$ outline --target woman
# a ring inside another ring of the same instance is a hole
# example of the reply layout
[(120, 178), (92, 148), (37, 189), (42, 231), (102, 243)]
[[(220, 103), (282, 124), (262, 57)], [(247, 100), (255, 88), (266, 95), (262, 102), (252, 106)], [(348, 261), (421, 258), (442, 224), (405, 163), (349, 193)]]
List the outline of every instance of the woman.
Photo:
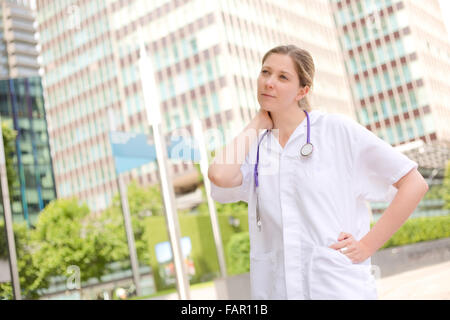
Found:
[[(250, 272), (252, 299), (377, 299), (376, 287), (371, 271), (370, 257), (392, 236), (414, 210), (429, 188), (418, 170), (416, 164), (365, 128), (346, 116), (311, 109), (307, 96), (313, 83), (314, 63), (309, 53), (292, 45), (273, 48), (262, 58), (262, 67), (257, 82), (257, 96), (261, 109), (240, 134), (219, 152), (209, 168), (208, 176), (212, 183), (211, 194), (215, 200), (223, 203), (242, 201), (248, 202), (250, 243)], [(364, 200), (392, 202), (371, 230), (370, 216)]]

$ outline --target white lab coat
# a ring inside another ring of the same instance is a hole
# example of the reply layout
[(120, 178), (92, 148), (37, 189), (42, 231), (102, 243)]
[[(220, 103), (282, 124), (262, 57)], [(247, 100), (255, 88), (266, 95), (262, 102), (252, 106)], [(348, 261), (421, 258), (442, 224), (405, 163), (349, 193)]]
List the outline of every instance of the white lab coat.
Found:
[(256, 141), (252, 146), (241, 169), (244, 181), (240, 187), (222, 188), (212, 184), (211, 195), (216, 201), (224, 203), (243, 201), (248, 202), (250, 245), (250, 274), (252, 299), (377, 299), (375, 280), (371, 272), (370, 258), (360, 264), (354, 264), (343, 254), (327, 247), (336, 242), (340, 232), (349, 232), (359, 241), (370, 229), (370, 214), (364, 200), (391, 202), (397, 191), (392, 185), (412, 169), (417, 167), (417, 163), (409, 159), (371, 132), (347, 116), (314, 110), (310, 113), (311, 131), (311, 142), (314, 146), (313, 153), (307, 158), (300, 156), (300, 148), (306, 143), (306, 119), (296, 128), (283, 149), (271, 132), (263, 139), (260, 148), (259, 179), (259, 198), (262, 227), (259, 232), (256, 225), (255, 200), (257, 196), (254, 184), (253, 172), (256, 161)]

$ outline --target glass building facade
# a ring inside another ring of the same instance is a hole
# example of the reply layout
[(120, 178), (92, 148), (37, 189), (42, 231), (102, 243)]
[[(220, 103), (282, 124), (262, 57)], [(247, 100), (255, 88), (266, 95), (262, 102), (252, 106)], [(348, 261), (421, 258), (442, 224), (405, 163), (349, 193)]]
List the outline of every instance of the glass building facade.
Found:
[(41, 81), (40, 77), (28, 78), (0, 80), (0, 107), (1, 121), (7, 123), (10, 128), (14, 129), (17, 133), (15, 141), (15, 153), (13, 161), (17, 176), (10, 193), (11, 205), (14, 222), (26, 221), (29, 226), (33, 225), (39, 213), (48, 203), (56, 198), (56, 193), (50, 152)]
[(435, 36), (446, 33), (445, 27), (437, 0), (423, 1), (397, 0), (366, 0), (356, 1), (330, 0), (347, 73), (359, 122), (375, 133), (381, 138), (393, 145), (405, 144), (419, 139), (426, 143), (433, 143), (437, 141), (449, 141), (450, 137), (447, 122), (450, 116), (447, 103), (450, 97), (450, 87), (445, 79), (449, 77), (441, 70), (447, 70), (450, 66), (450, 45), (445, 37)]

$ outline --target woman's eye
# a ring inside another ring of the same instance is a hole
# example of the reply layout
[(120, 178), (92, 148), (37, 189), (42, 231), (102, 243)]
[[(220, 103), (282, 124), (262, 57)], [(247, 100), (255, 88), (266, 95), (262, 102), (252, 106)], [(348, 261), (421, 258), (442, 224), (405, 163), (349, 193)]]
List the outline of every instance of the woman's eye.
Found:
[(283, 78), (287, 80), (288, 79), (284, 76), (280, 76)]
[(263, 73), (267, 73), (269, 71), (265, 70), (260, 71)]

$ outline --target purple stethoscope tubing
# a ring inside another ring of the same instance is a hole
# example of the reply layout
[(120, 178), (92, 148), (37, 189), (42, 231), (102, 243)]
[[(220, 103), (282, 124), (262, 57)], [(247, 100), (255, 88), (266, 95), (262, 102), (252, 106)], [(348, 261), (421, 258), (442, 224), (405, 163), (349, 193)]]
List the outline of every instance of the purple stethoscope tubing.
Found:
[[(258, 176), (259, 154), (259, 148), (261, 143), (264, 138), (271, 130), (267, 129), (264, 133), (263, 135), (258, 142), (257, 151), (256, 163), (254, 167), (254, 173), (255, 187), (259, 187)], [(310, 120), (308, 112), (306, 110), (302, 110), (305, 112), (307, 119), (307, 141), (306, 145), (303, 146), (302, 149), (307, 145), (312, 145), (310, 141)], [(308, 155), (312, 152), (312, 148), (311, 151)]]

